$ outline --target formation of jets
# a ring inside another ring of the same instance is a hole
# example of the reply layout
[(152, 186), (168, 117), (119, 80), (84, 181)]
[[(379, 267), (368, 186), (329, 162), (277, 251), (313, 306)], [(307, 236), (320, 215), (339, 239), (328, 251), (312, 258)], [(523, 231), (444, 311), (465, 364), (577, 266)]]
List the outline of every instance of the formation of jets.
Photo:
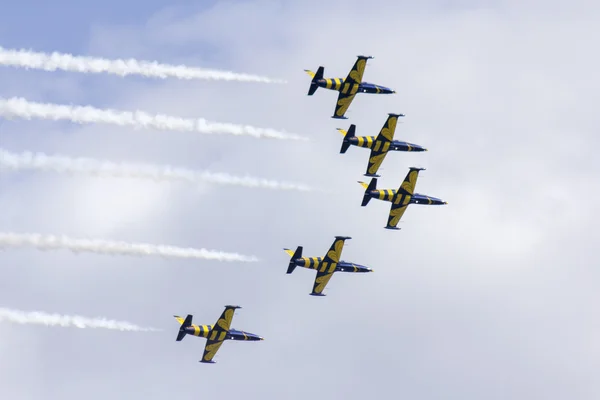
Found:
[[(337, 129), (344, 136), (340, 152), (344, 155), (350, 146), (366, 148), (370, 150), (365, 176), (373, 178), (369, 183), (358, 181), (365, 190), (361, 205), (366, 206), (372, 198), (392, 203), (385, 229), (399, 230), (398, 225), (409, 204), (438, 205), (446, 205), (447, 201), (414, 192), (419, 174), (425, 168), (409, 167), (409, 171), (398, 189), (377, 189), (377, 172), (389, 151), (418, 152), (428, 151), (423, 146), (394, 139), (397, 122), (404, 114), (390, 113), (377, 136), (356, 136), (356, 126), (352, 123), (347, 130)], [(335, 236), (335, 240), (324, 257), (303, 257), (303, 246), (298, 246), (296, 250), (284, 249), (290, 258), (286, 274), (290, 274), (298, 267), (315, 270), (316, 274), (311, 295), (316, 296), (326, 296), (322, 293), (335, 272), (345, 272), (360, 273), (373, 272), (372, 268), (351, 262), (340, 260), (345, 241), (352, 238), (345, 236)], [(357, 60), (346, 78), (324, 78), (324, 67), (320, 66), (316, 72), (305, 70), (312, 78), (308, 93), (311, 97), (319, 87), (340, 92), (332, 118), (346, 119), (345, 114), (357, 93), (394, 94), (395, 90), (362, 81), (367, 61), (373, 56), (357, 56)], [(207, 338), (201, 363), (214, 363), (213, 358), (225, 340), (260, 341), (264, 339), (258, 335), (230, 328), (235, 310), (242, 307), (227, 305), (215, 325), (196, 325), (192, 323), (192, 314), (185, 318), (175, 315), (180, 327), (176, 340), (181, 341), (187, 334)]]

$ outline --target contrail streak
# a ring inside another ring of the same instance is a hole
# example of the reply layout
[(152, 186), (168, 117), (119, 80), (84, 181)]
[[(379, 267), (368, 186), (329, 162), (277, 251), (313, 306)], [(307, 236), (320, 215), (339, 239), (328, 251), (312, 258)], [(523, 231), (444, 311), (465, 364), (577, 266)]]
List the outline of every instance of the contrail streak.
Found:
[(247, 256), (235, 253), (229, 253), (212, 250), (189, 248), (180, 248), (171, 246), (140, 243), (131, 243), (94, 239), (86, 239), (72, 238), (65, 236), (45, 235), (30, 233), (21, 234), (17, 233), (0, 233), (0, 247), (17, 247), (32, 246), (40, 250), (68, 249), (75, 253), (84, 252), (112, 255), (149, 256), (158, 256), (169, 258), (205, 259), (210, 260), (236, 262), (258, 262), (257, 258), (253, 256)]
[(141, 327), (131, 323), (123, 321), (109, 320), (105, 318), (90, 318), (79, 316), (75, 316), (45, 313), (37, 311), (29, 312), (4, 308), (0, 308), (0, 322), (6, 321), (21, 324), (34, 324), (50, 326), (70, 327), (81, 328), (100, 328), (123, 331), (130, 331), (147, 332), (160, 331), (160, 329)]
[(48, 155), (41, 153), (24, 152), (20, 154), (12, 153), (0, 148), (0, 169), (21, 170), (34, 170), (89, 174), (97, 176), (126, 177), (148, 179), (156, 181), (181, 181), (194, 184), (205, 182), (229, 185), (237, 185), (252, 188), (262, 188), (280, 190), (312, 191), (310, 187), (299, 184), (275, 181), (252, 177), (238, 177), (223, 173), (215, 173), (207, 171), (197, 171), (169, 166), (159, 166), (143, 164), (115, 163), (109, 161), (86, 158), (71, 158), (59, 155)]
[(245, 125), (211, 122), (201, 118), (195, 119), (183, 118), (161, 114), (152, 114), (141, 111), (122, 111), (111, 109), (100, 109), (89, 106), (75, 106), (46, 103), (31, 102), (23, 98), (14, 98), (0, 99), (0, 116), (7, 118), (17, 117), (27, 119), (68, 120), (75, 123), (100, 123), (139, 128), (151, 128), (161, 130), (196, 132), (208, 134), (220, 134), (243, 135), (261, 138), (296, 140), (307, 140), (307, 138), (268, 128), (261, 128)]
[(64, 70), (69, 72), (92, 73), (104, 73), (116, 75), (123, 77), (130, 75), (140, 75), (146, 77), (166, 79), (173, 78), (189, 80), (195, 79), (237, 81), (270, 83), (285, 83), (287, 81), (248, 74), (236, 73), (228, 71), (198, 68), (181, 65), (175, 65), (161, 64), (155, 61), (141, 61), (133, 59), (109, 59), (74, 55), (55, 52), (51, 53), (36, 52), (23, 49), (18, 50), (12, 49), (7, 49), (0, 47), (0, 65), (48, 71)]

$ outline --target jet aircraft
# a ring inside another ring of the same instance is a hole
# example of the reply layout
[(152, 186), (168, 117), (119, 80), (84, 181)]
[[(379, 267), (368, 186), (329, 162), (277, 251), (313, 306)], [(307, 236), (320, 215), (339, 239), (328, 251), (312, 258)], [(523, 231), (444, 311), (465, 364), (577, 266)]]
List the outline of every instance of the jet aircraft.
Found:
[(297, 266), (315, 270), (317, 271), (311, 295), (316, 296), (326, 296), (322, 293), (332, 276), (334, 272), (373, 272), (373, 269), (360, 265), (340, 260), (345, 241), (351, 237), (335, 236), (335, 240), (324, 257), (302, 257), (303, 247), (299, 245), (295, 252), (289, 249), (284, 249), (291, 257), (286, 274), (291, 274)]
[(419, 194), (414, 192), (419, 172), (425, 168), (420, 168), (410, 167), (407, 175), (398, 190), (388, 189), (377, 189), (377, 178), (373, 178), (368, 185), (364, 182), (358, 182), (366, 189), (364, 195), (361, 206), (366, 206), (372, 198), (385, 201), (392, 202), (387, 224), (384, 228), (398, 230), (397, 225), (405, 212), (408, 205), (413, 204), (438, 205), (444, 205), (449, 203), (437, 198)]
[(214, 363), (213, 358), (225, 340), (260, 341), (265, 340), (258, 335), (229, 328), (234, 315), (235, 309), (242, 308), (239, 306), (226, 305), (224, 310), (215, 325), (198, 325), (192, 324), (192, 320), (193, 316), (188, 314), (185, 319), (179, 316), (173, 315), (181, 325), (177, 336), (176, 341), (180, 341), (188, 334), (206, 338), (207, 340), (202, 358), (199, 362), (206, 363)]
[(365, 176), (374, 177), (378, 177), (377, 172), (384, 159), (389, 151), (412, 151), (417, 152), (428, 151), (422, 146), (397, 140), (394, 140), (394, 136), (398, 118), (404, 116), (404, 114), (399, 114), (389, 113), (387, 119), (377, 137), (373, 136), (355, 136), (356, 125), (352, 124), (347, 131), (337, 128), (344, 136), (343, 142), (341, 148), (340, 153), (344, 154), (351, 145), (371, 149), (367, 168)]
[(371, 83), (363, 82), (362, 79), (366, 65), (368, 59), (372, 59), (374, 57), (358, 55), (354, 65), (346, 78), (324, 78), (324, 66), (319, 66), (316, 73), (309, 70), (305, 70), (312, 78), (308, 94), (310, 97), (320, 87), (332, 90), (339, 91), (338, 97), (333, 118), (342, 119), (348, 119), (344, 115), (357, 93), (393, 94), (395, 91), (389, 88)]

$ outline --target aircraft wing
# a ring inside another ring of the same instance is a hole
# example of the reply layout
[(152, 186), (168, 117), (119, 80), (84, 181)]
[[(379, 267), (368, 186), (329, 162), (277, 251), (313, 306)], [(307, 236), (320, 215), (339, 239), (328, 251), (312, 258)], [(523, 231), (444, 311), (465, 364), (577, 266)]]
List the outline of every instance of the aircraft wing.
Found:
[(370, 153), (366, 174), (368, 176), (377, 176), (376, 174), (380, 166), (387, 155), (390, 144), (390, 142), (385, 142), (381, 143), (376, 141), (373, 146)]
[[(227, 305), (218, 320), (215, 324), (213, 328), (212, 332), (223, 331), (227, 332), (230, 328), (231, 322), (233, 318), (235, 310), (242, 307), (236, 306)], [(214, 334), (211, 334), (210, 338), (215, 340)]]
[(402, 114), (389, 114), (389, 115), (381, 130), (376, 138), (376, 141), (380, 140), (383, 141), (393, 141), (397, 124), (398, 118)]
[(357, 59), (351, 70), (345, 80), (344, 79), (344, 84), (354, 85), (355, 84), (361, 84), (366, 65), (368, 59), (373, 58), (369, 56), (357, 56)]
[(212, 360), (216, 354), (223, 343), (223, 340), (213, 340), (209, 339), (206, 343), (204, 351), (202, 358), (200, 362), (207, 363), (215, 363)]
[(203, 356), (201, 362), (212, 363), (212, 359), (216, 354), (226, 337), (231, 325), (235, 310), (242, 307), (227, 305), (219, 318), (208, 335)]
[(393, 141), (398, 118), (401, 114), (389, 114), (387, 119), (375, 140), (371, 148), (366, 175), (371, 176), (375, 175), (386, 156), (392, 141)]
[(393, 201), (390, 211), (386, 228), (391, 229), (398, 229), (397, 226), (408, 206), (409, 205), (410, 197), (406, 196), (401, 197), (405, 200), (398, 204)]
[(386, 227), (388, 229), (397, 229), (396, 227), (410, 203), (410, 200), (414, 192), (419, 173), (422, 168), (417, 168), (411, 167), (409, 171), (393, 199)]
[(339, 262), (342, 252), (345, 240), (351, 239), (350, 237), (336, 236), (334, 241), (330, 247), (330, 248), (323, 259), (323, 265), (337, 264)]
[(402, 191), (402, 193), (412, 196), (414, 192), (414, 189), (416, 185), (419, 173), (424, 168), (419, 168), (411, 167), (409, 171), (401, 185), (398, 191), (399, 195)]
[(362, 79), (366, 65), (368, 59), (373, 58), (369, 56), (358, 56), (356, 61), (349, 73), (345, 79), (343, 85), (344, 89), (340, 91), (337, 101), (333, 118), (345, 118), (344, 115), (347, 110), (354, 99), (358, 86), (362, 81)]
[(337, 101), (334, 113), (333, 118), (346, 119), (344, 115), (352, 102), (356, 94), (347, 94), (340, 91)]
[[(312, 295), (322, 295), (322, 292), (325, 288), (332, 276), (335, 269), (335, 265), (334, 263), (332, 268), (328, 268), (325, 272), (318, 271), (314, 283), (313, 288)], [(333, 270), (330, 272), (331, 269)]]
[(324, 289), (333, 275), (341, 256), (345, 240), (351, 239), (350, 237), (340, 236), (336, 236), (334, 241), (325, 256), (315, 278), (312, 295), (321, 295)]

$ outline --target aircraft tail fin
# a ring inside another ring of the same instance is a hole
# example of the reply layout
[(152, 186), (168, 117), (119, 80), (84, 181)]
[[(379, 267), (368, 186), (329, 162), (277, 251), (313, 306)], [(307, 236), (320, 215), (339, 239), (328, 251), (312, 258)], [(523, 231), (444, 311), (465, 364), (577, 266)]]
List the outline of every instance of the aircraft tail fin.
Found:
[(312, 76), (312, 79), (308, 93), (309, 96), (313, 95), (318, 88), (319, 87), (317, 83), (318, 80), (323, 79), (324, 73), (324, 67), (320, 66), (317, 71), (316, 73), (311, 72), (313, 71), (305, 70), (308, 74)]
[(296, 267), (295, 260), (302, 257), (303, 250), (303, 246), (298, 246), (295, 252), (291, 252), (293, 251), (289, 249), (284, 249), (291, 257), (288, 267), (286, 274), (291, 274), (294, 270)]
[[(351, 145), (350, 140), (350, 138), (355, 137), (355, 132), (356, 126), (353, 124), (351, 124), (348, 130), (349, 131), (346, 131), (340, 151), (341, 154), (345, 153), (350, 146)], [(341, 132), (343, 132), (343, 130), (339, 129)]]
[(181, 324), (176, 340), (177, 341), (181, 341), (185, 336), (187, 334), (186, 329), (192, 325), (192, 322), (193, 316), (188, 314), (186, 318), (184, 319), (176, 315), (174, 316)]
[(371, 198), (371, 196), (369, 192), (373, 190), (376, 190), (377, 182), (377, 178), (372, 178), (369, 184), (368, 185), (364, 182), (359, 182), (365, 189), (365, 191), (361, 205), (362, 206), (366, 206), (369, 202)]

